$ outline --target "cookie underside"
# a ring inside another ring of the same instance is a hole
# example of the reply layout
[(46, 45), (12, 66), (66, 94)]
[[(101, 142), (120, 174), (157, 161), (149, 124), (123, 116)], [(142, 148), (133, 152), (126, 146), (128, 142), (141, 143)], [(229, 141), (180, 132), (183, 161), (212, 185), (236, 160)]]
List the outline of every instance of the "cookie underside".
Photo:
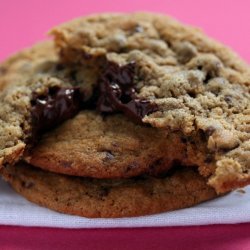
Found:
[(163, 178), (141, 177), (129, 179), (109, 180), (103, 180), (79, 177), (73, 177), (52, 173), (37, 169), (25, 163), (21, 163), (14, 166), (2, 169), (1, 173), (5, 180), (20, 194), (29, 200), (33, 202), (59, 212), (93, 218), (99, 217), (106, 218), (140, 216), (174, 210), (189, 207), (213, 198), (218, 196), (213, 189), (206, 184), (206, 179), (200, 176), (195, 170), (185, 168), (179, 169), (170, 175)]

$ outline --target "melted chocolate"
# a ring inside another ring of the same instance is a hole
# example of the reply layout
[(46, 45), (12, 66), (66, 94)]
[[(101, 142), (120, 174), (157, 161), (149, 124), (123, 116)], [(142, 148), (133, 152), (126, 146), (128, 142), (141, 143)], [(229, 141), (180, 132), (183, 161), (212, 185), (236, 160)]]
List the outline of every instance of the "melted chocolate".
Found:
[(40, 95), (36, 93), (33, 93), (33, 98), (31, 102), (32, 108), (32, 116), (33, 130), (34, 128), (33, 134), (37, 135), (41, 132), (47, 131), (52, 128), (66, 120), (71, 118), (76, 115), (79, 111), (81, 107), (81, 103), (83, 96), (81, 92), (80, 93), (80, 88), (73, 87), (69, 88), (53, 87), (49, 88), (47, 92)]
[(97, 110), (104, 113), (110, 113), (121, 112), (123, 113), (137, 123), (141, 123), (144, 116), (149, 114), (158, 110), (157, 105), (151, 103), (147, 100), (137, 98), (136, 94), (134, 78), (135, 74), (135, 63), (130, 63), (124, 66), (120, 66), (112, 62), (108, 62), (106, 69), (102, 75), (99, 81), (99, 97), (97, 103)]
[(33, 93), (33, 97), (31, 102), (32, 108), (32, 116), (33, 138), (38, 137), (40, 133), (47, 131), (63, 122), (64, 121), (73, 117), (82, 109), (97, 109), (100, 113), (108, 114), (120, 112), (123, 113), (137, 123), (142, 123), (142, 117), (158, 110), (157, 105), (151, 103), (147, 100), (140, 99), (136, 97), (135, 82), (134, 83), (135, 69), (135, 63), (130, 63), (124, 66), (120, 66), (112, 62), (108, 62), (107, 66), (102, 74), (92, 97), (87, 102), (84, 98), (84, 96), (79, 87), (52, 87), (42, 94)]

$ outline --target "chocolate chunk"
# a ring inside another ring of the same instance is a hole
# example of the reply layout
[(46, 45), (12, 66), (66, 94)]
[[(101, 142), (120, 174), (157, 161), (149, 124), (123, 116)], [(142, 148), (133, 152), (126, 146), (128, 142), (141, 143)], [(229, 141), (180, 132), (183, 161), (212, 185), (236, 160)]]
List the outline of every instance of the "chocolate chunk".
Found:
[(130, 63), (124, 66), (120, 66), (117, 64), (112, 62), (108, 62), (106, 68), (99, 81), (99, 97), (97, 103), (97, 110), (104, 113), (112, 113), (121, 112), (123, 113), (137, 123), (141, 123), (143, 117), (158, 110), (158, 106), (156, 104), (152, 104), (149, 100), (139, 99), (136, 95), (135, 84), (134, 80), (135, 72), (135, 63)]
[[(42, 94), (33, 93), (33, 97), (31, 103), (32, 109), (33, 141), (39, 134), (51, 129), (60, 124), (64, 121), (73, 117), (82, 109), (96, 109), (105, 115), (119, 112), (123, 113), (137, 123), (142, 123), (142, 118), (147, 115), (158, 110), (157, 104), (152, 104), (149, 100), (139, 99), (136, 94), (134, 79), (135, 75), (135, 63), (130, 63), (124, 66), (119, 66), (118, 64), (111, 62), (107, 62), (107, 66), (101, 76), (93, 95), (89, 100), (85, 100), (84, 95), (80, 89), (80, 87), (52, 87)], [(58, 64), (58, 71), (64, 66)]]
[(207, 84), (213, 77), (213, 76), (209, 71), (206, 75), (204, 82), (204, 84)]
[(52, 128), (66, 120), (71, 118), (77, 114), (81, 107), (81, 102), (83, 98), (83, 94), (81, 92), (79, 88), (72, 87), (68, 88), (52, 87), (47, 90), (47, 92), (40, 95), (36, 93), (33, 93), (33, 97), (31, 102), (32, 108), (32, 118), (33, 132), (33, 136), (35, 136), (42, 132), (46, 131)]
[(228, 95), (225, 95), (224, 99), (227, 103), (231, 105), (233, 100), (232, 96)]

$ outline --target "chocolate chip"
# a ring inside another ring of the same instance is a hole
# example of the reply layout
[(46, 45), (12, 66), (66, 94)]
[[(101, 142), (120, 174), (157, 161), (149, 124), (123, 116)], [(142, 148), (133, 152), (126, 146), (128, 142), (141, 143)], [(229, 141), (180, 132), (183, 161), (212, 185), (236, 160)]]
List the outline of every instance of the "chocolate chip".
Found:
[(36, 93), (33, 93), (33, 97), (31, 101), (32, 108), (31, 110), (32, 114), (33, 136), (35, 136), (41, 132), (44, 132), (52, 128), (66, 120), (71, 118), (77, 114), (81, 107), (81, 102), (83, 98), (83, 94), (81, 92), (79, 88), (73, 88), (75, 87), (68, 88), (52, 87), (47, 90), (47, 92), (40, 95)]
[(196, 93), (194, 92), (190, 92), (188, 93), (190, 97), (195, 98), (196, 98)]
[(233, 103), (232, 102), (232, 96), (228, 95), (227, 94), (224, 98), (225, 101), (229, 104)]
[(134, 80), (135, 72), (135, 63), (130, 63), (124, 66), (120, 66), (117, 64), (112, 62), (108, 62), (106, 68), (99, 81), (99, 97), (97, 103), (97, 110), (104, 113), (112, 113), (121, 112), (123, 113), (134, 121), (138, 123), (142, 123), (142, 118), (147, 115), (159, 110), (157, 104), (153, 104), (148, 100), (141, 99), (137, 98), (136, 93)]
[(213, 77), (211, 73), (209, 71), (206, 75), (204, 82), (204, 84), (207, 84)]
[[(135, 81), (135, 63), (131, 63), (121, 66), (113, 62), (106, 62), (107, 65), (102, 73), (92, 96), (89, 100), (85, 100), (83, 91), (81, 91), (80, 87), (51, 87), (47, 89), (47, 91), (41, 94), (34, 92), (31, 101), (31, 105), (33, 137), (30, 140), (32, 145), (36, 142), (38, 135), (51, 129), (60, 124), (64, 121), (73, 117), (82, 109), (97, 109), (104, 116), (109, 114), (118, 113), (122, 113), (130, 118), (137, 123), (142, 123), (142, 118), (158, 110), (158, 106), (156, 104), (152, 104), (149, 100), (141, 99), (136, 96)], [(76, 72), (72, 70), (72, 81), (76, 80)], [(56, 69), (61, 70), (65, 66), (58, 64)], [(111, 159), (113, 157), (111, 153), (107, 158)]]

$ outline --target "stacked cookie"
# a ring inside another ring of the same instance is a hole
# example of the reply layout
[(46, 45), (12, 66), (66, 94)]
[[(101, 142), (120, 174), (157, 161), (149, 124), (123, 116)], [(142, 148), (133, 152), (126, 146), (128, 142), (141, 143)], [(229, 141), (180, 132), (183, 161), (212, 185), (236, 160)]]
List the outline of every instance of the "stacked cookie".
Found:
[(229, 49), (208, 38), (196, 29), (183, 25), (168, 17), (154, 14), (137, 13), (133, 14), (105, 14), (81, 18), (62, 25), (50, 31), (55, 41), (44, 42), (19, 53), (2, 64), (0, 70), (1, 101), (0, 118), (0, 130), (1, 136), (0, 147), (1, 175), (18, 192), (29, 200), (60, 212), (89, 217), (115, 217), (138, 216), (189, 207), (250, 183), (250, 101), (250, 68)]

